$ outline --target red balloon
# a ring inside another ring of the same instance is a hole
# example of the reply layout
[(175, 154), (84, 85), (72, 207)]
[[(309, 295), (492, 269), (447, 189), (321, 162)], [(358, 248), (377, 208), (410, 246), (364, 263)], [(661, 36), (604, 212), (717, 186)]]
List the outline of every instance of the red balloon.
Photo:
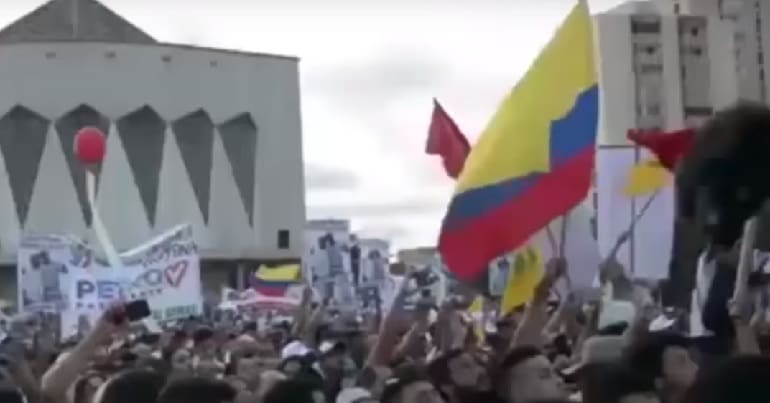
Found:
[(103, 161), (106, 151), (106, 141), (104, 133), (99, 129), (95, 127), (84, 127), (76, 134), (74, 146), (76, 156), (81, 163), (86, 164), (98, 164)]

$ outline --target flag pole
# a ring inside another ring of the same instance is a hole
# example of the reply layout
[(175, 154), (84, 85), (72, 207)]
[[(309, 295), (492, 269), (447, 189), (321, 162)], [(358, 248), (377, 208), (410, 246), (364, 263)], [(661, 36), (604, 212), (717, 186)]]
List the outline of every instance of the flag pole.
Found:
[[(565, 256), (565, 248), (566, 242), (567, 228), (569, 221), (570, 211), (561, 216), (562, 225), (561, 228), (559, 246), (559, 250), (558, 257), (564, 260)], [(564, 278), (566, 282), (568, 290), (572, 290), (571, 278), (569, 274), (569, 270), (564, 271)]]

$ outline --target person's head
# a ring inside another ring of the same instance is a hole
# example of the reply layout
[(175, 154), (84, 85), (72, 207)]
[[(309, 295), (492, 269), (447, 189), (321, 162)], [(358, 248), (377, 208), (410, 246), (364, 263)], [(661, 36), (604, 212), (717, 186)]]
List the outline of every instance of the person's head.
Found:
[(340, 377), (344, 373), (346, 361), (348, 354), (347, 346), (341, 342), (325, 342), (321, 343), (319, 364), (326, 375), (331, 376), (339, 375)]
[(303, 356), (296, 355), (285, 358), (279, 365), (279, 370), (285, 374), (290, 377), (295, 375), (301, 371), (306, 365), (306, 360)]
[(567, 397), (567, 391), (561, 378), (557, 375), (548, 359), (539, 348), (531, 346), (522, 346), (511, 350), (502, 361), (498, 367), (495, 382), (495, 387), (500, 397), (509, 403), (519, 403), (550, 399), (563, 399)]
[(243, 326), (243, 333), (246, 334), (250, 335), (252, 337), (256, 338), (257, 336), (258, 327), (257, 322), (252, 321), (245, 323)]
[(192, 354), (189, 350), (185, 349), (179, 349), (174, 351), (171, 357), (171, 366), (173, 372), (178, 373), (186, 374), (192, 372)]
[(161, 391), (157, 401), (159, 403), (228, 403), (233, 402), (236, 397), (237, 392), (232, 386), (223, 381), (200, 377), (184, 377), (169, 382)]
[(210, 328), (206, 327), (202, 327), (195, 330), (192, 337), (195, 351), (196, 355), (208, 355), (213, 354), (216, 348), (216, 341), (214, 337), (214, 331)]
[(446, 352), (439, 356), (430, 363), (428, 367), (428, 371), (434, 384), (438, 386), (444, 394), (450, 395), (459, 391), (488, 391), (491, 387), (488, 374), (485, 369), (476, 358), (464, 350), (460, 349), (455, 349)]
[(600, 364), (589, 369), (581, 391), (583, 401), (594, 403), (660, 403), (653, 380), (646, 376), (634, 370), (624, 363)]
[(326, 401), (323, 391), (316, 384), (308, 382), (301, 378), (285, 379), (277, 383), (264, 395), (263, 403), (283, 403), (287, 402), (298, 403), (325, 403)]
[(419, 368), (411, 365), (403, 365), (395, 369), (392, 375), (385, 383), (385, 387), (380, 400), (381, 403), (446, 403), (439, 392), (430, 381), (429, 377)]
[(685, 400), (686, 403), (757, 403), (770, 401), (770, 357), (756, 355), (754, 356), (741, 356), (729, 358), (711, 368), (705, 369), (699, 373)]
[(360, 372), (356, 381), (356, 386), (363, 388), (369, 391), (372, 397), (379, 399), (382, 395), (385, 385), (386, 380), (390, 378), (393, 372), (390, 367), (384, 366), (374, 366), (372, 367), (368, 366), (363, 368)]
[(262, 401), (264, 397), (274, 386), (283, 381), (287, 379), (286, 375), (276, 370), (268, 370), (261, 373), (256, 394), (256, 395), (260, 402)]
[(7, 403), (26, 403), (27, 400), (23, 393), (19, 389), (13, 388), (8, 388), (0, 387), (0, 402)]
[(89, 371), (79, 377), (72, 386), (72, 392), (71, 401), (74, 403), (91, 403), (94, 395), (99, 388), (105, 381), (105, 376), (98, 371)]
[(153, 403), (157, 402), (158, 395), (165, 382), (165, 376), (149, 370), (127, 370), (118, 373), (109, 378), (106, 382), (102, 383), (96, 391), (93, 397), (93, 403), (127, 403), (142, 402)]
[(690, 341), (685, 337), (675, 333), (660, 332), (656, 333), (650, 333), (636, 345), (631, 347), (628, 354), (628, 362), (633, 369), (655, 380), (656, 386), (659, 390), (683, 391), (687, 389), (695, 379), (698, 371), (698, 367), (691, 357), (689, 349)]
[(622, 336), (592, 336), (585, 340), (582, 346), (580, 357), (580, 362), (561, 371), (569, 380), (582, 381), (585, 375), (591, 375), (590, 373), (599, 367), (620, 362), (623, 357), (623, 351), (625, 340)]

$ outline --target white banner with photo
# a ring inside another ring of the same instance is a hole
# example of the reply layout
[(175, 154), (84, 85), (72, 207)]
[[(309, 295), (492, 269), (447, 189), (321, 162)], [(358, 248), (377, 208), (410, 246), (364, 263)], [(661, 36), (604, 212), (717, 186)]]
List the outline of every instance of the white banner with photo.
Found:
[(351, 234), (349, 221), (344, 220), (313, 220), (307, 223), (305, 234), (305, 241), (306, 249), (303, 261), (303, 270), (305, 278), (309, 280), (312, 287), (319, 291), (322, 300), (334, 306), (351, 307), (356, 305), (355, 284), (360, 281), (361, 267), (361, 249), (355, 236)]
[(358, 293), (360, 297), (360, 301), (363, 309), (368, 310), (374, 309), (384, 301), (388, 300), (394, 292), (395, 283), (393, 282), (389, 273), (389, 265), (390, 245), (387, 240), (372, 238), (363, 238), (359, 242), (361, 261), (360, 279), (357, 284)]
[(70, 267), (82, 262), (86, 245), (74, 238), (62, 235), (26, 235), (20, 242), (17, 254), (17, 274), (18, 306), (20, 312), (59, 312), (66, 308), (67, 295), (69, 283)]
[[(153, 319), (160, 322), (182, 319), (202, 312), (202, 298), (198, 250), (189, 225), (184, 225), (175, 228), (135, 248), (120, 255), (123, 267), (115, 271), (104, 260), (96, 258), (96, 252), (87, 245), (71, 237), (50, 237), (46, 244), (46, 237), (29, 237), (37, 242), (22, 241), (19, 256), (27, 264), (20, 267), (20, 289), (24, 290), (25, 305), (27, 310), (56, 308), (61, 313), (63, 337), (68, 337), (87, 329), (109, 304), (117, 300), (146, 299), (151, 307)], [(34, 245), (34, 249), (26, 250)]]

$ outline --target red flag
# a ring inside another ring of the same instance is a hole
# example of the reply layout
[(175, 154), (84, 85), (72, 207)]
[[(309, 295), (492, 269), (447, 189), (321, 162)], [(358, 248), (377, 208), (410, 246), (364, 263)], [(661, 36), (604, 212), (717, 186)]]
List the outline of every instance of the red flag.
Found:
[(628, 131), (627, 138), (638, 146), (646, 148), (652, 152), (658, 159), (660, 163), (670, 171), (673, 171), (679, 161), (688, 153), (692, 146), (695, 138), (695, 130), (690, 128), (671, 132), (632, 130)]
[(456, 124), (440, 105), (436, 99), (434, 99), (434, 107), (430, 124), (426, 149), (426, 153), (430, 155), (438, 155), (442, 157), (443, 162), (447, 175), (456, 179), (461, 172), (466, 159), (470, 151), (470, 145), (464, 134), (460, 130)]

